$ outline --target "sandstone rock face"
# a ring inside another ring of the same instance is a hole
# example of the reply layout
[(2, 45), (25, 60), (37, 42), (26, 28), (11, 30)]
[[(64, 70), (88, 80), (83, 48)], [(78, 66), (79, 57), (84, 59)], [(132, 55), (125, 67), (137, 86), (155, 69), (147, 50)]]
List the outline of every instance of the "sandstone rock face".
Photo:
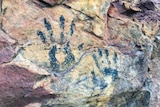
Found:
[(160, 70), (160, 56), (159, 52), (160, 46), (160, 13), (159, 0), (118, 0), (120, 1), (112, 0), (2, 0), (0, 7), (1, 8), (0, 45), (0, 94), (0, 107), (160, 107), (160, 91), (159, 86), (160, 78), (159, 74)]

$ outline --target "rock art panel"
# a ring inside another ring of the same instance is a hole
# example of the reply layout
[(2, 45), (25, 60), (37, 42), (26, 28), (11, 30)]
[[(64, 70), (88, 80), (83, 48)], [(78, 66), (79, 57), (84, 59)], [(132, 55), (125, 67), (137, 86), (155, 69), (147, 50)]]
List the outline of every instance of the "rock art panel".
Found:
[(158, 66), (159, 62), (159, 24), (160, 18), (159, 2), (156, 0), (145, 1), (147, 0), (63, 0), (1, 0), (0, 5), (1, 10), (0, 43), (0, 91), (3, 95), (0, 95), (0, 107), (30, 107), (34, 106), (39, 107), (54, 107), (58, 106), (63, 107), (142, 107), (158, 107), (160, 103), (159, 92), (159, 78), (158, 76), (159, 70)]

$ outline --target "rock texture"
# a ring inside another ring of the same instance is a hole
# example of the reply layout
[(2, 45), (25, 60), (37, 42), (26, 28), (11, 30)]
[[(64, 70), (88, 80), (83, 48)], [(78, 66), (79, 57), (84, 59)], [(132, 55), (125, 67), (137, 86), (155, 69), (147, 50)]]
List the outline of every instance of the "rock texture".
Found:
[(0, 107), (160, 107), (160, 91), (159, 86), (160, 78), (159, 74), (160, 70), (159, 66), (160, 62), (160, 4), (159, 0), (104, 0), (2, 0), (0, 3), (1, 12), (0, 21), (0, 91)]

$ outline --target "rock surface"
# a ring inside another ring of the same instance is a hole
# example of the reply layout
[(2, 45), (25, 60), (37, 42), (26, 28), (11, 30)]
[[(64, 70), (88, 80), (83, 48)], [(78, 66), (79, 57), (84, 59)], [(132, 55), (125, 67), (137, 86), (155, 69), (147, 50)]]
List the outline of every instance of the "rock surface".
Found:
[(121, 0), (117, 1), (113, 0), (13, 0), (2, 0), (0, 3), (1, 12), (0, 21), (0, 91), (0, 107), (160, 107), (160, 76), (159, 74), (160, 70), (159, 66), (160, 62), (160, 4), (159, 0)]

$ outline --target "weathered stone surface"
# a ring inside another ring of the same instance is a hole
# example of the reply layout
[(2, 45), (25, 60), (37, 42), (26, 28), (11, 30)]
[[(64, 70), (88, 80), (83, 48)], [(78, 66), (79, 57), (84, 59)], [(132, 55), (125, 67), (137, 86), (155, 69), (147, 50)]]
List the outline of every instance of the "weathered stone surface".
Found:
[(160, 39), (159, 30), (160, 22), (159, 1), (155, 0), (151, 1), (141, 0), (86, 0), (14, 0), (3, 0), (1, 7), (1, 20), (0, 43), (0, 94), (0, 107), (57, 107), (119, 107), (158, 107), (160, 103), (159, 92), (159, 59)]
[(17, 107), (24, 106), (29, 103), (40, 102), (44, 99), (51, 98), (57, 97), (55, 96), (57, 95), (52, 94), (42, 86), (40, 87), (34, 88), (34, 85), (37, 80), (38, 83), (38, 78), (45, 78), (45, 75), (43, 76), (36, 74), (33, 73), (25, 68), (17, 66), (18, 65), (14, 65), (10, 64), (12, 65), (1, 65), (0, 68), (0, 77), (1, 75), (0, 82), (0, 87), (1, 85), (0, 91), (1, 95), (0, 96), (0, 107)]
[(108, 107), (149, 107), (150, 97), (150, 92), (146, 91), (135, 91), (133, 92), (129, 92), (121, 93), (120, 95), (116, 96), (114, 96), (114, 97), (110, 99), (110, 101), (108, 105)]
[(15, 44), (16, 46), (16, 41), (12, 39), (6, 34), (2, 31), (0, 31), (0, 35), (1, 33), (0, 38), (0, 64), (5, 63), (11, 61), (14, 56), (16, 52), (16, 48)]

